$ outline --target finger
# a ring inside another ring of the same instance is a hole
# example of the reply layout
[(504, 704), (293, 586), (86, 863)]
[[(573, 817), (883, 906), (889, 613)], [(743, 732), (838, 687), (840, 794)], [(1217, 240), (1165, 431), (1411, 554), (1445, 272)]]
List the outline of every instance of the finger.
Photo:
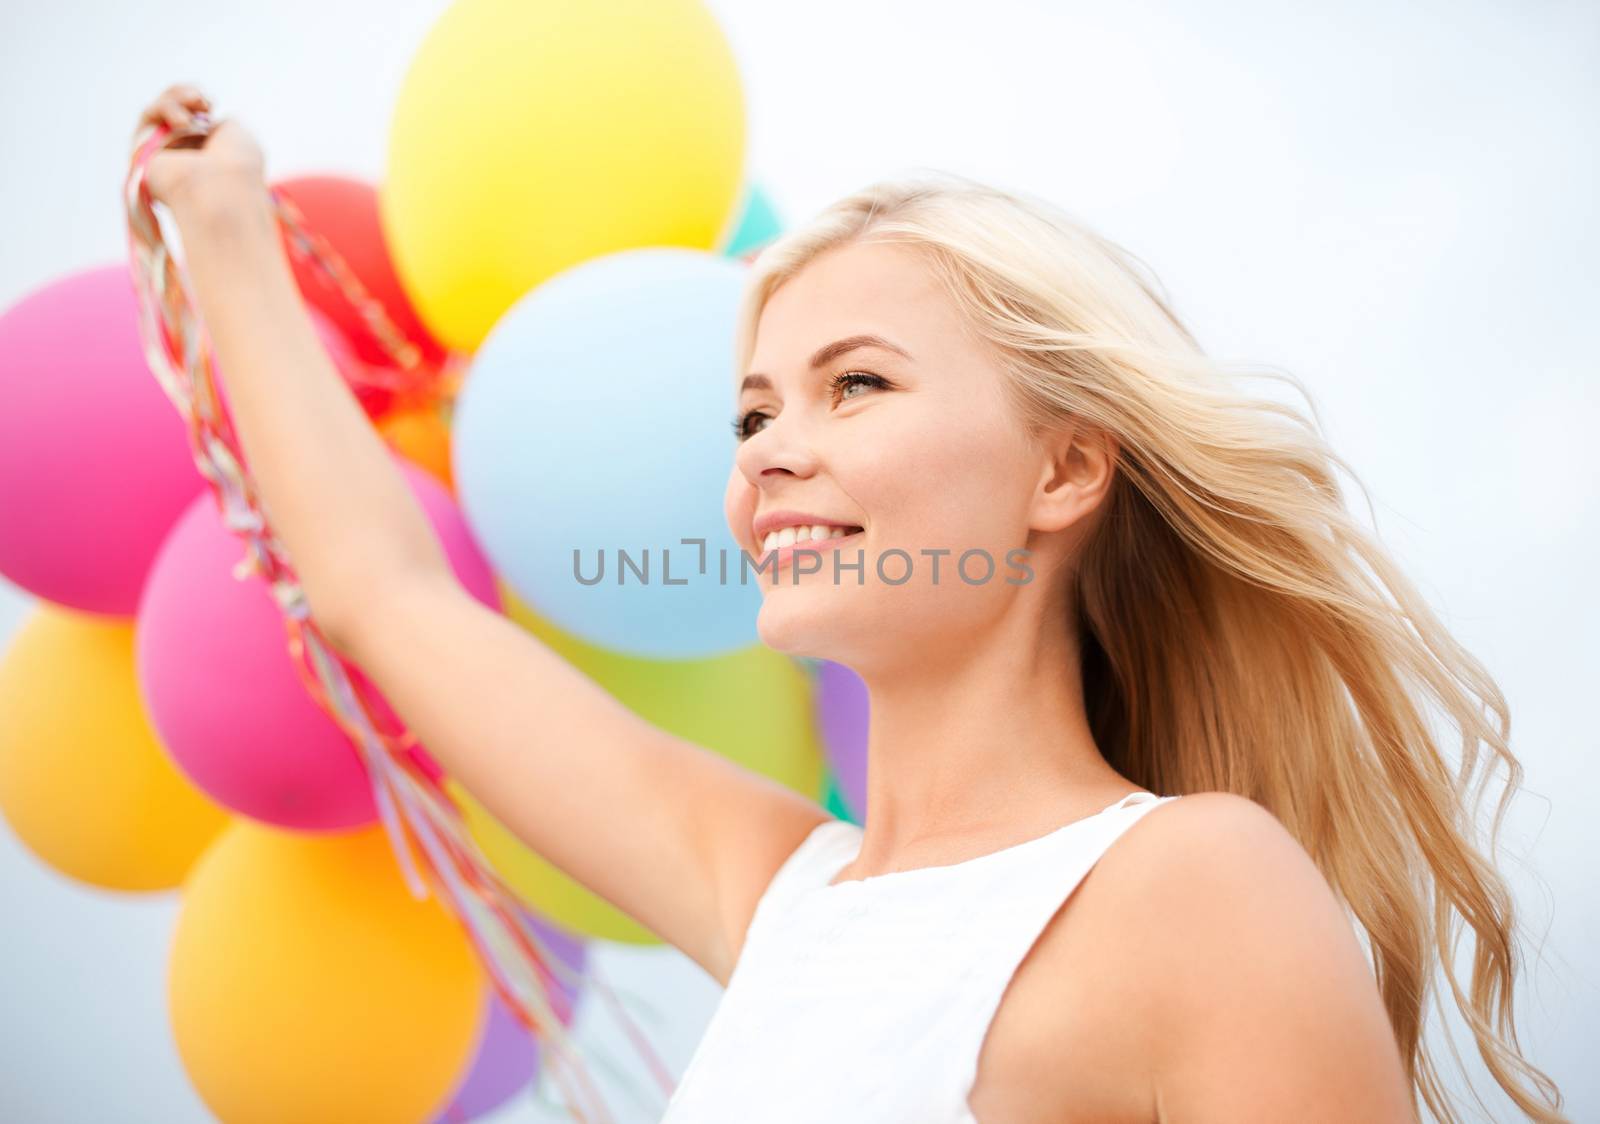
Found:
[(166, 121), (175, 131), (180, 131), (207, 120), (209, 116), (204, 109), (191, 110), (184, 102), (173, 98), (165, 98), (161, 104), (162, 120)]
[(179, 97), (169, 95), (163, 99), (162, 104), (165, 118), (176, 127), (187, 123), (191, 112)]
[(150, 103), (142, 110), (137, 124), (141, 127), (147, 124), (155, 124), (164, 120), (164, 112), (161, 101), (159, 99)]
[(174, 128), (181, 127), (188, 124), (195, 113), (209, 114), (211, 107), (208, 99), (194, 87), (183, 83), (169, 87), (141, 113), (138, 125), (165, 123)]
[(163, 96), (148, 106), (142, 113), (139, 119), (139, 127), (149, 124), (166, 124), (175, 127), (187, 118), (188, 112), (178, 103)]
[(172, 85), (166, 92), (166, 97), (192, 111), (196, 111), (210, 108), (209, 101), (196, 85), (184, 83)]

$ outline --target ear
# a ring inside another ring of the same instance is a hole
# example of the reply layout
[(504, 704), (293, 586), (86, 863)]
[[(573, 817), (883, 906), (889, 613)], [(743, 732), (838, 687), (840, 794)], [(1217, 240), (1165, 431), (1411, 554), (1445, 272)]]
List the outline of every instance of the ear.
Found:
[(1075, 524), (1096, 510), (1108, 494), (1117, 467), (1119, 447), (1114, 435), (1079, 419), (1072, 419), (1040, 439), (1042, 460), (1039, 481), (1033, 500), (1030, 527), (1045, 532), (1054, 532)]

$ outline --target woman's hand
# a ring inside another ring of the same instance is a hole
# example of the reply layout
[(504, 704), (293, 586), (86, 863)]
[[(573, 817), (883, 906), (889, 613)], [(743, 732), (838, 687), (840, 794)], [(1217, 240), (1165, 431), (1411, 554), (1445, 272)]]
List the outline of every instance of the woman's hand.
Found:
[(212, 218), (259, 206), (266, 197), (263, 154), (252, 136), (233, 120), (212, 121), (209, 100), (192, 85), (178, 84), (169, 87), (141, 112), (135, 135), (147, 125), (164, 123), (171, 128), (176, 139), (150, 159), (145, 179), (152, 198), (165, 204), (181, 222), (186, 215), (202, 214)]

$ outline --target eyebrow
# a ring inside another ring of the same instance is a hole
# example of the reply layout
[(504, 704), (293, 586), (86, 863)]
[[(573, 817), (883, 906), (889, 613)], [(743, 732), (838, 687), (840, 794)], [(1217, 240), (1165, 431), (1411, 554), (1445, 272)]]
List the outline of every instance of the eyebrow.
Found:
[[(810, 359), (810, 369), (820, 368), (841, 355), (860, 348), (875, 347), (896, 353), (910, 360), (911, 354), (885, 338), (872, 334), (860, 334), (835, 341), (819, 348)], [(763, 374), (756, 373), (745, 376), (740, 388), (741, 392), (752, 389), (772, 389), (772, 383), (769, 377)]]

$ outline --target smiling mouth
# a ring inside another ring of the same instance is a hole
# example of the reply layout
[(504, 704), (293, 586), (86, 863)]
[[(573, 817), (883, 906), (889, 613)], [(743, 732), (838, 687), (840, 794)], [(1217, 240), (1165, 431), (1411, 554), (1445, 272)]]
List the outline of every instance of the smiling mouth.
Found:
[(864, 529), (857, 529), (845, 535), (829, 539), (798, 542), (763, 552), (757, 559), (757, 566), (765, 567), (770, 559), (774, 559), (771, 565), (773, 573), (791, 561), (797, 551), (815, 552), (820, 555), (861, 538), (864, 533)]

